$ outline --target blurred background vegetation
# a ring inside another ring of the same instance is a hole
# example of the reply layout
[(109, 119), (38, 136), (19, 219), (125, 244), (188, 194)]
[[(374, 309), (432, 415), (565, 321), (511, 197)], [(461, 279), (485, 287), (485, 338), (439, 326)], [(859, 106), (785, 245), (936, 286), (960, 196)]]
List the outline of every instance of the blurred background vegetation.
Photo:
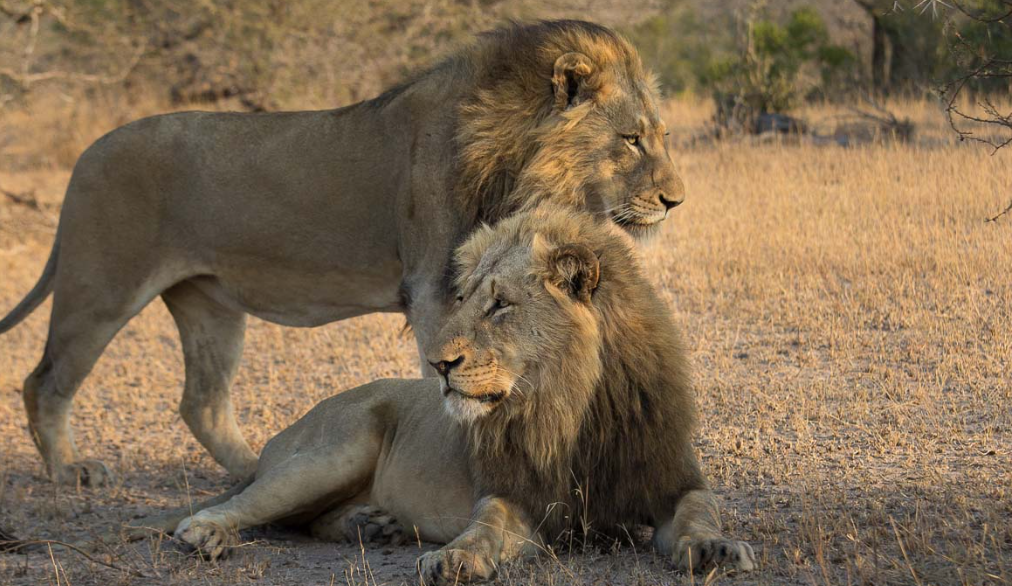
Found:
[[(577, 17), (615, 26), (632, 40), (669, 95), (692, 95), (714, 100), (718, 126), (757, 131), (780, 124), (796, 130), (796, 121), (760, 117), (790, 112), (800, 104), (813, 101), (845, 102), (889, 96), (928, 97), (983, 65), (993, 74), (972, 75), (956, 89), (976, 95), (1009, 95), (1012, 84), (1007, 72), (1012, 55), (1012, 0), (817, 0), (805, 1), (609, 0), (268, 0), (261, 2), (229, 0), (0, 0), (0, 120), (15, 111), (91, 99), (123, 113), (217, 104), (216, 108), (266, 110), (334, 107), (369, 98), (468, 41), (474, 33), (511, 19)], [(5, 140), (0, 126), (0, 154)]]

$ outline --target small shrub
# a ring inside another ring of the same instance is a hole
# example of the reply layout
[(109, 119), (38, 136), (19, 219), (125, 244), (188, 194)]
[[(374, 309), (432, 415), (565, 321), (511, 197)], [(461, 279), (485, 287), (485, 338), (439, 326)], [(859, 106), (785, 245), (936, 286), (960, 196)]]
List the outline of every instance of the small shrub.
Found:
[[(706, 76), (712, 87), (717, 109), (715, 121), (720, 130), (757, 132), (766, 126), (761, 121), (770, 119), (770, 115), (782, 115), (796, 106), (799, 100), (818, 94), (825, 95), (856, 70), (856, 57), (845, 48), (830, 43), (827, 27), (821, 16), (813, 8), (803, 7), (791, 12), (785, 24), (766, 19), (757, 7), (741, 22), (738, 53), (710, 61)], [(796, 132), (800, 126), (785, 119), (774, 126)]]
[(733, 37), (723, 32), (729, 28), (718, 23), (701, 21), (695, 11), (682, 0), (673, 0), (666, 9), (623, 32), (639, 51), (646, 65), (657, 75), (664, 89), (672, 93), (697, 92), (709, 87), (708, 64), (731, 52), (733, 45)]
[(784, 25), (762, 18), (755, 11), (744, 21), (739, 53), (723, 60), (712, 62), (708, 72), (717, 95), (734, 96), (758, 113), (782, 113), (790, 110), (801, 99), (832, 87), (839, 78), (847, 76), (855, 67), (856, 59), (848, 49), (830, 43), (827, 28), (820, 15), (812, 8), (805, 7), (793, 11)]

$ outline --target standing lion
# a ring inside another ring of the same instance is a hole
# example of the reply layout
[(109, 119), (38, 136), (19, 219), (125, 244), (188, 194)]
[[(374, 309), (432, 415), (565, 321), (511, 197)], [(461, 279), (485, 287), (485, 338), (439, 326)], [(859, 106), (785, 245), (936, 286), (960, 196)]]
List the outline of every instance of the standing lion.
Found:
[(722, 536), (714, 497), (708, 490), (691, 443), (695, 414), (684, 354), (668, 309), (643, 277), (625, 234), (581, 212), (539, 208), (477, 231), (458, 251), (457, 299), (442, 330), (431, 338), (424, 351), (441, 378), (378, 381), (325, 400), (265, 445), (255, 477), (207, 503), (136, 523), (135, 527), (163, 529), (213, 559), (234, 545), (238, 530), (274, 521), (305, 526), (322, 539), (397, 543), (405, 534), (448, 545), (422, 556), (418, 564), (426, 583), (451, 584), (464, 580), (492, 578), (500, 564), (551, 543), (567, 531), (614, 532), (622, 525), (647, 524), (654, 528), (652, 545), (682, 570), (705, 571), (718, 565), (744, 571), (754, 569), (755, 557), (750, 545)]
[(492, 222), (537, 203), (548, 193), (554, 202), (597, 212), (636, 234), (657, 225), (683, 199), (683, 188), (669, 157), (655, 90), (633, 47), (609, 29), (585, 22), (559, 21), (510, 26), (481, 35), (475, 43), (413, 80), (369, 101), (331, 111), (254, 114), (191, 112), (145, 118), (109, 133), (83, 152), (70, 179), (53, 249), (38, 284), (0, 324), (0, 334), (12, 328), (54, 293), (48, 341), (38, 366), (26, 379), (23, 392), (31, 433), (53, 480), (98, 485), (110, 475), (103, 463), (80, 458), (69, 423), (74, 394), (115, 333), (154, 298), (161, 296), (179, 328), (187, 378), (180, 406), (181, 417), (218, 463), (240, 478), (251, 474), (258, 461), (237, 427), (228, 390), (240, 360), (247, 313), (283, 325), (310, 327), (374, 312), (404, 312), (423, 348), (433, 337), (446, 311), (451, 250), (480, 222)]

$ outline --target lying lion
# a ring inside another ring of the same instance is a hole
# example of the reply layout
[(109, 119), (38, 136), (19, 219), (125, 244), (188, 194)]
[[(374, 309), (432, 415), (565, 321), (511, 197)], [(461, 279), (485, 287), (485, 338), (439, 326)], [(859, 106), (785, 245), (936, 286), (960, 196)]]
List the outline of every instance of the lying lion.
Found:
[(276, 521), (307, 525), (313, 535), (327, 539), (396, 542), (412, 527), (423, 540), (448, 544), (421, 557), (418, 565), (427, 583), (492, 577), (499, 564), (551, 542), (564, 531), (578, 527), (607, 532), (622, 524), (648, 524), (654, 527), (653, 546), (682, 570), (722, 567), (751, 571), (756, 560), (749, 544), (721, 537), (717, 510), (690, 443), (694, 414), (685, 359), (667, 308), (643, 277), (627, 238), (612, 226), (569, 211), (541, 209), (478, 230), (456, 253), (458, 298), (446, 324), (425, 351), (441, 378), (377, 381), (325, 400), (265, 445), (254, 480), (193, 510), (200, 511), (143, 520), (138, 525), (174, 531), (177, 538), (214, 559), (235, 542), (237, 530)]

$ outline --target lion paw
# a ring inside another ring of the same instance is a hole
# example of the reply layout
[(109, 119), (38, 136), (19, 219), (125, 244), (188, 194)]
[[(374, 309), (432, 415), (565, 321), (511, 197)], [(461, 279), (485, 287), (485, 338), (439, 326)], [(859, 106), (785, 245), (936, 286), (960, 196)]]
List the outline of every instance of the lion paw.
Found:
[(428, 552), (421, 556), (417, 563), (419, 573), (425, 585), (430, 586), (453, 584), (465, 582), (490, 580), (496, 574), (496, 568), (494, 562), (486, 557), (469, 551), (458, 549), (443, 548), (435, 551)]
[(683, 539), (674, 553), (673, 562), (678, 570), (684, 572), (704, 572), (716, 567), (741, 572), (754, 571), (756, 564), (755, 552), (747, 542), (721, 538), (710, 539)]
[(405, 541), (404, 529), (395, 518), (382, 509), (372, 506), (363, 506), (347, 517), (346, 526), (347, 535), (352, 536), (364, 543), (371, 543), (379, 545), (399, 545)]
[(83, 460), (59, 467), (53, 476), (54, 481), (61, 484), (77, 485), (95, 487), (111, 484), (113, 480), (113, 476), (110, 470), (103, 462), (96, 460)]
[(202, 512), (184, 519), (177, 527), (174, 533), (174, 537), (203, 558), (209, 561), (213, 561), (226, 556), (231, 548), (238, 544), (238, 536), (235, 530), (211, 518), (202, 518)]

